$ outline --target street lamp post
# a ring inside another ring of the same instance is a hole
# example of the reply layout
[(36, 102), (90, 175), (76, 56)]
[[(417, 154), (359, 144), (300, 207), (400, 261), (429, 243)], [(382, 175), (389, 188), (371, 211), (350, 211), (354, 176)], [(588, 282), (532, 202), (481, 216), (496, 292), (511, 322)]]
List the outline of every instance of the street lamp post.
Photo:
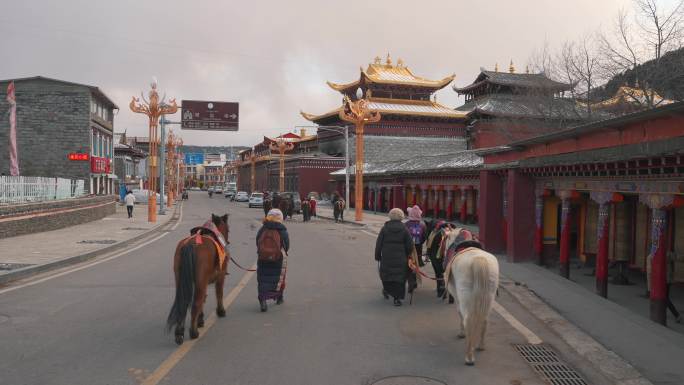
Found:
[(353, 101), (345, 94), (343, 107), (338, 114), (341, 120), (355, 124), (356, 146), (355, 186), (355, 220), (360, 222), (363, 218), (363, 180), (364, 144), (363, 140), (364, 126), (368, 123), (374, 123), (380, 121), (381, 117), (380, 113), (376, 111), (371, 111), (368, 105), (370, 94), (370, 89), (366, 93), (366, 98), (363, 98), (363, 93), (360, 87), (357, 91), (357, 100)]
[(133, 97), (129, 105), (131, 111), (144, 114), (148, 116), (149, 124), (149, 147), (148, 176), (149, 180), (148, 193), (148, 222), (156, 222), (156, 191), (157, 185), (156, 180), (158, 163), (158, 145), (157, 128), (159, 120), (163, 115), (175, 113), (178, 109), (175, 99), (170, 99), (170, 104), (166, 104), (163, 99), (160, 100), (157, 90), (157, 84), (155, 79), (151, 85), (151, 89), (148, 94), (149, 101), (140, 93), (144, 103), (140, 103), (139, 98)]
[(294, 144), (286, 141), (284, 138), (280, 137), (273, 142), (269, 144), (269, 149), (272, 151), (279, 151), (279, 192), (285, 192), (284, 173), (284, 162), (285, 152), (294, 149)]
[(256, 189), (255, 169), (255, 165), (257, 157), (255, 155), (253, 150), (251, 154), (249, 159), (251, 163), (251, 172), (250, 189), (250, 193), (254, 192)]

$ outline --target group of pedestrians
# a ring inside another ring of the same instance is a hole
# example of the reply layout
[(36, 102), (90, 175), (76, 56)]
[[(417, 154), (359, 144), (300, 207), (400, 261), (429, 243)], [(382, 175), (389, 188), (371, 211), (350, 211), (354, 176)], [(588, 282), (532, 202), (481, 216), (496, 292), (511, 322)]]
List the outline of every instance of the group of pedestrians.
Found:
[[(394, 306), (401, 306), (406, 294), (406, 289), (408, 285), (408, 292), (412, 293), (417, 287), (417, 279), (416, 272), (409, 267), (409, 259), (414, 257), (414, 265), (424, 266), (423, 249), (428, 231), (425, 223), (422, 219), (422, 210), (416, 205), (407, 209), (408, 220), (404, 223), (404, 212), (398, 208), (393, 208), (389, 213), (389, 219), (382, 228), (376, 240), (375, 259), (379, 265), (379, 274), (383, 285), (382, 294), (387, 299), (392, 296)], [(443, 282), (438, 281), (438, 295), (443, 294)], [(439, 262), (433, 261), (433, 266)]]

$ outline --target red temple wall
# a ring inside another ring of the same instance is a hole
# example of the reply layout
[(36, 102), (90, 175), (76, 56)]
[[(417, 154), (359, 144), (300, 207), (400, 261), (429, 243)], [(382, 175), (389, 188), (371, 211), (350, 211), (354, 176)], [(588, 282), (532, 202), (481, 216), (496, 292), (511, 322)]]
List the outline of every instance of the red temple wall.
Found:
[(684, 132), (684, 117), (680, 116), (661, 118), (643, 122), (628, 124), (617, 129), (608, 128), (580, 135), (576, 138), (556, 140), (549, 143), (532, 145), (522, 151), (489, 155), (485, 156), (485, 163), (490, 164), (530, 158), (582, 151), (661, 140), (682, 136)]

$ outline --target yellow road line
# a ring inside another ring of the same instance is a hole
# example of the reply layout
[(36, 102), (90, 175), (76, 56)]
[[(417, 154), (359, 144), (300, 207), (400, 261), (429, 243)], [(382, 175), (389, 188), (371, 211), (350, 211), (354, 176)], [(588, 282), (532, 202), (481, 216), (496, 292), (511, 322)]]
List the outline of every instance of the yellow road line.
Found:
[[(200, 336), (196, 339), (187, 341), (167, 357), (141, 384), (142, 385), (157, 385), (183, 358), (208, 331), (213, 326), (217, 319), (215, 312), (212, 313), (205, 322), (205, 326), (200, 331)], [(224, 308), (228, 309), (255, 273), (248, 270), (244, 275), (236, 287), (232, 289), (228, 295), (224, 300)], [(257, 264), (255, 264), (249, 269), (255, 269)]]

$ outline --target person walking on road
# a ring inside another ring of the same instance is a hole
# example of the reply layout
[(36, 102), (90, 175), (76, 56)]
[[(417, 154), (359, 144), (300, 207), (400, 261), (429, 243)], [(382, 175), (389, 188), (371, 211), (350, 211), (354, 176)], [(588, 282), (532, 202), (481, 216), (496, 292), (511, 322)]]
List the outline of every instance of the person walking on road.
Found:
[(379, 262), (379, 270), (383, 288), (382, 294), (387, 299), (391, 296), (393, 297), (395, 306), (401, 306), (401, 301), (405, 296), (406, 282), (409, 274), (408, 259), (415, 248), (412, 238), (402, 221), (404, 217), (403, 211), (398, 208), (393, 208), (389, 213), (389, 221), (386, 222), (380, 232), (376, 241), (375, 254), (375, 260)]
[(317, 202), (313, 195), (309, 198), (311, 216), (316, 217), (316, 206)]
[(308, 199), (305, 199), (301, 201), (301, 208), (303, 216), (303, 221), (306, 222), (310, 220), (311, 215), (311, 211), (310, 204)]
[(127, 208), (128, 218), (132, 218), (133, 216), (133, 212), (135, 201), (135, 197), (132, 191), (128, 190), (124, 198), (125, 203)]
[[(424, 266), (423, 255), (423, 247), (427, 230), (426, 224), (422, 221), (422, 211), (418, 205), (413, 205), (415, 206), (407, 208), (408, 216), (408, 220), (405, 225), (411, 236), (416, 251), (417, 261), (420, 267)], [(416, 272), (410, 270), (408, 278), (409, 287), (408, 291), (411, 293), (417, 286), (417, 281)]]
[(286, 284), (285, 280), (287, 268), (287, 253), (290, 246), (288, 233), (286, 228), (283, 224), (283, 214), (281, 210), (277, 209), (271, 209), (264, 220), (262, 226), (259, 230), (256, 237), (256, 243), (258, 256), (257, 267), (258, 297), (261, 311), (267, 312), (267, 300), (276, 300), (276, 304), (282, 304), (284, 300), (283, 296)]

